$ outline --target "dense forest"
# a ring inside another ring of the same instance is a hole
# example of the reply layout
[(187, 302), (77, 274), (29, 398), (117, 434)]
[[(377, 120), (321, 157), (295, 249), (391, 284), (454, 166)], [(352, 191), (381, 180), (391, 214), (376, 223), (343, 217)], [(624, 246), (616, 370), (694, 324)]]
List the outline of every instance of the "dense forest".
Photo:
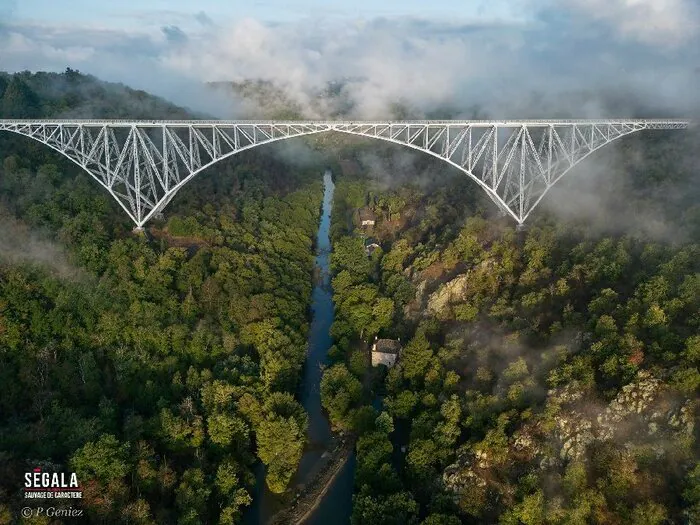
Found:
[[(700, 144), (696, 131), (679, 141), (670, 136), (642, 137), (617, 149), (625, 171), (637, 166), (635, 178), (621, 183), (619, 174), (609, 173), (607, 191), (621, 190), (620, 213), (633, 215), (650, 204), (660, 209), (673, 226), (673, 239), (652, 241), (635, 232), (619, 232), (617, 223), (592, 231), (585, 222), (559, 219), (542, 211), (525, 232), (519, 232), (506, 220), (490, 217), (459, 178), (445, 179), (431, 189), (404, 184), (391, 188), (378, 186), (373, 178), (340, 181), (336, 193), (333, 260), (336, 319), (332, 329), (336, 344), (331, 352), (334, 362), (323, 377), (322, 399), (335, 427), (358, 435), (352, 524), (452, 524), (467, 523), (536, 524), (642, 524), (693, 523), (700, 519), (700, 466), (698, 462), (698, 390), (700, 383), (700, 260), (697, 171), (684, 152)], [(367, 348), (376, 335), (405, 341), (396, 367), (367, 374)], [(349, 211), (368, 205), (378, 218), (375, 227), (362, 228), (346, 219)], [(382, 246), (367, 256), (364, 239), (369, 237)], [(643, 158), (629, 159), (635, 145), (643, 147)]]
[[(686, 154), (700, 145), (697, 129), (676, 140), (672, 134), (632, 135), (599, 158), (618, 157), (599, 192), (619, 198), (608, 202), (622, 218), (653, 209), (674, 234), (649, 237), (641, 219), (639, 228), (621, 229), (620, 221), (565, 218), (542, 208), (524, 232), (518, 232), (464, 176), (432, 158), (403, 154), (394, 146), (324, 137), (317, 142), (346, 159), (343, 170), (334, 165), (336, 187), (332, 221), (333, 344), (321, 386), (322, 403), (335, 430), (354, 436), (356, 457), (352, 525), (553, 524), (640, 524), (693, 523), (700, 520), (700, 473), (697, 424), (700, 353), (700, 212), (697, 164)], [(94, 181), (45, 147), (19, 137), (0, 135), (0, 508), (0, 523), (12, 523), (23, 504), (20, 482), (31, 467), (79, 472), (89, 523), (238, 523), (251, 499), (252, 467), (258, 459), (267, 466), (267, 487), (278, 493), (286, 490), (303, 450), (307, 419), (295, 396), (306, 347), (313, 268), (313, 237), (318, 225), (322, 166), (292, 167), (264, 149), (248, 151), (197, 179), (140, 236)], [(154, 97), (67, 70), (64, 74), (0, 74), (0, 118), (51, 116), (186, 118), (189, 113)], [(395, 367), (370, 367), (369, 351), (375, 336), (400, 340), (403, 348)], [(362, 206), (371, 208), (378, 220), (372, 229), (361, 228), (353, 217)], [(251, 82), (236, 89), (245, 96), (262, 97)], [(370, 237), (381, 247), (367, 256), (365, 242)]]
[[(99, 186), (58, 156), (20, 137), (0, 137), (0, 202), (3, 209), (0, 230), (0, 370), (0, 523), (11, 523), (21, 505), (23, 474), (40, 465), (46, 471), (76, 471), (84, 489), (83, 505), (91, 523), (235, 523), (251, 500), (252, 466), (258, 457), (266, 466), (269, 490), (283, 492), (297, 467), (305, 438), (306, 416), (294, 396), (305, 354), (313, 265), (313, 237), (317, 227), (322, 189), (319, 173), (290, 168), (269, 155), (247, 154), (201, 178), (199, 186), (173, 203), (167, 217), (140, 236), (131, 233), (131, 225)], [(1, 115), (24, 116), (90, 113), (100, 117), (171, 118), (187, 113), (156, 99), (68, 71), (61, 75), (23, 73), (4, 80)]]

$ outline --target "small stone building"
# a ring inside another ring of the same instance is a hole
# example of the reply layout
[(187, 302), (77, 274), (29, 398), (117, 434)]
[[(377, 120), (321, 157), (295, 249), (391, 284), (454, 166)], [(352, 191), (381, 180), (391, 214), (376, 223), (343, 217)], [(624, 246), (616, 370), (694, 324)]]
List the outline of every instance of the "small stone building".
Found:
[(377, 339), (376, 336), (372, 348), (372, 354), (371, 356), (372, 366), (377, 366), (382, 364), (388, 367), (393, 367), (400, 354), (402, 348), (399, 340), (385, 339)]
[(359, 222), (362, 227), (370, 226), (374, 226), (376, 222), (376, 216), (372, 210), (367, 207), (365, 207), (358, 210)]
[(375, 240), (371, 238), (367, 238), (364, 242), (366, 255), (370, 257), (376, 249), (380, 248), (380, 246)]

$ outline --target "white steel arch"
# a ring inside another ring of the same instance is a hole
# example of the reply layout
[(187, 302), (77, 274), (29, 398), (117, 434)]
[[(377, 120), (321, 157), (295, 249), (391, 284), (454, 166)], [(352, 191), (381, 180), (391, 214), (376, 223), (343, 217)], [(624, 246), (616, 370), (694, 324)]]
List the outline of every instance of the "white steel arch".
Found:
[(498, 207), (522, 225), (552, 186), (587, 156), (616, 139), (641, 130), (686, 129), (691, 122), (681, 119), (611, 119), (607, 120), (391, 121), (220, 121), (216, 120), (144, 121), (112, 120), (0, 120), (0, 129), (24, 135), (51, 147), (85, 170), (107, 190), (139, 228), (165, 207), (179, 190), (197, 174), (212, 165), (241, 151), (280, 140), (329, 131), (334, 131), (388, 141), (433, 155), (463, 171), (482, 188)]

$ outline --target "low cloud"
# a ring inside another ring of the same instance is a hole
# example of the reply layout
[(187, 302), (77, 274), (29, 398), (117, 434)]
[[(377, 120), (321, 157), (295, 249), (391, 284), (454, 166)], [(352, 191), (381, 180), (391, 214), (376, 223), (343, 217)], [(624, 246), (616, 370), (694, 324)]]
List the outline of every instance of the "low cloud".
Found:
[(88, 275), (85, 271), (71, 263), (68, 255), (62, 247), (39, 236), (36, 232), (32, 232), (27, 225), (9, 216), (6, 211), (0, 208), (0, 264), (4, 263), (24, 265), (31, 264), (36, 265), (62, 278), (76, 281), (88, 279)]
[(676, 49), (696, 37), (700, 31), (700, 5), (691, 0), (556, 0), (553, 5), (564, 7), (573, 13), (602, 23), (622, 37), (647, 44)]
[[(204, 87), (206, 82), (263, 81), (284, 93), (279, 106), (287, 104), (307, 118), (332, 118), (340, 113), (357, 119), (408, 118), (532, 118), (700, 117), (700, 8), (695, 0), (519, 0), (518, 16), (484, 16), (468, 20), (422, 19), (407, 17), (362, 19), (345, 17), (315, 18), (272, 23), (249, 17), (228, 21), (205, 14), (143, 13), (146, 24), (139, 29), (124, 29), (32, 24), (12, 20), (9, 14), (0, 25), (1, 66), (7, 70), (64, 70), (67, 66), (112, 82), (119, 82), (157, 94), (176, 103), (218, 118), (262, 118), (269, 114), (270, 100), (243, 99), (223, 90)], [(672, 221), (651, 207), (634, 215), (610, 213), (623, 195), (604, 190), (609, 173), (616, 171), (616, 181), (625, 182), (616, 158), (599, 153), (586, 160), (574, 173), (585, 171), (577, 186), (559, 184), (541, 203), (563, 218), (590, 220), (634, 229), (642, 225), (642, 233), (666, 239), (673, 230)], [(386, 179), (413, 158), (410, 154), (395, 157), (379, 178)], [(300, 143), (280, 146), (279, 155), (287, 159), (299, 155)], [(365, 163), (380, 165), (371, 155), (364, 156)], [(686, 185), (662, 190), (683, 193)], [(330, 90), (335, 96), (321, 96)]]
[(168, 41), (175, 44), (183, 44), (187, 42), (188, 38), (186, 34), (182, 29), (177, 26), (172, 25), (170, 26), (163, 26), (162, 30)]
[(645, 140), (637, 134), (621, 139), (590, 156), (550, 189), (539, 206), (565, 221), (574, 224), (586, 224), (586, 230), (604, 234), (631, 234), (661, 242), (680, 243), (690, 241), (693, 233), (686, 228), (684, 214), (697, 207), (700, 184), (700, 171), (697, 167), (700, 160), (697, 146), (700, 142), (700, 134), (697, 130), (667, 131), (665, 136), (659, 137), (654, 151), (650, 153)]
[(203, 26), (208, 27), (215, 26), (215, 25), (214, 21), (203, 11), (201, 11), (195, 15), (195, 20), (201, 24)]
[[(443, 109), (466, 118), (476, 105), (493, 118), (521, 116), (540, 117), (558, 113), (580, 116), (629, 116), (629, 107), (612, 107), (604, 101), (610, 93), (620, 93), (647, 108), (681, 115), (700, 104), (700, 47), (695, 4), (687, 0), (622, 0), (602, 1), (522, 0), (526, 15), (521, 20), (485, 18), (468, 22), (422, 20), (414, 18), (374, 19), (308, 19), (282, 23), (270, 23), (251, 18), (216, 23), (204, 12), (152, 29), (124, 30), (0, 23), (0, 44), (3, 50), (3, 67), (9, 70), (64, 70), (66, 65), (111, 81), (119, 81), (164, 96), (194, 109), (211, 108), (206, 95), (193, 88), (205, 82), (263, 80), (280, 87), (308, 118), (322, 118), (334, 113), (337, 100), (350, 109), (352, 118), (387, 118), (398, 104), (410, 109), (410, 116), (421, 117)], [(341, 97), (319, 100), (318, 94), (334, 81)], [(213, 112), (219, 118), (240, 117), (239, 104)], [(572, 94), (594, 93), (598, 96), (583, 103)], [(263, 108), (245, 108), (247, 115)]]

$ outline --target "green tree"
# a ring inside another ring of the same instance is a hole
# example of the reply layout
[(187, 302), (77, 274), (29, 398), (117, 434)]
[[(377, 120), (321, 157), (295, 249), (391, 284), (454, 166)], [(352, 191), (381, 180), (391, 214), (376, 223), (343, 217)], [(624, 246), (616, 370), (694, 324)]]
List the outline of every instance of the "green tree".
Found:
[(292, 476), (296, 470), (303, 451), (307, 426), (307, 417), (302, 408), (294, 399), (291, 394), (278, 392), (272, 394), (268, 399), (263, 409), (263, 417), (255, 429), (258, 446), (258, 456), (267, 467), (266, 481), (271, 491), (277, 493), (284, 492)]
[(4, 91), (0, 104), (0, 110), (4, 118), (25, 119), (37, 118), (40, 113), (40, 102), (36, 93), (21, 79), (17, 76), (12, 76)]
[(658, 503), (649, 501), (638, 505), (633, 510), (630, 522), (635, 524), (644, 525), (660, 525), (667, 521), (668, 513), (664, 506)]
[(221, 496), (223, 501), (229, 502), (222, 511), (220, 520), (224, 522), (233, 523), (237, 522), (241, 518), (242, 507), (248, 506), (252, 502), (252, 498), (245, 488), (241, 485), (240, 476), (240, 468), (232, 459), (225, 459), (218, 467), (216, 472), (215, 483), (218, 492)]
[(248, 426), (243, 420), (225, 413), (212, 414), (207, 420), (207, 430), (211, 441), (216, 444), (224, 447), (230, 445), (234, 440), (238, 442), (244, 442), (248, 440)]
[(431, 359), (433, 358), (433, 352), (427, 339), (423, 332), (419, 332), (406, 346), (402, 351), (402, 367), (403, 376), (415, 384), (424, 377)]
[(353, 509), (351, 521), (353, 525), (409, 525), (417, 523), (418, 505), (409, 492), (398, 492), (385, 496), (377, 496), (360, 494), (353, 497)]
[(128, 444), (119, 442), (115, 436), (108, 434), (104, 434), (96, 441), (89, 442), (75, 452), (70, 460), (71, 466), (77, 474), (79, 479), (92, 479), (96, 478), (105, 483), (118, 478), (123, 478), (130, 470), (128, 462)]
[(211, 494), (211, 490), (205, 482), (204, 473), (198, 468), (193, 468), (185, 471), (182, 476), (181, 481), (175, 492), (175, 500), (179, 513), (178, 524), (185, 525), (200, 523), (204, 520), (206, 510), (207, 502)]
[(320, 387), (322, 404), (324, 408), (328, 413), (333, 427), (338, 428), (346, 429), (350, 428), (351, 422), (350, 417), (350, 410), (361, 400), (362, 390), (362, 385), (358, 379), (348, 370), (344, 364), (340, 363), (325, 370), (323, 374)]

